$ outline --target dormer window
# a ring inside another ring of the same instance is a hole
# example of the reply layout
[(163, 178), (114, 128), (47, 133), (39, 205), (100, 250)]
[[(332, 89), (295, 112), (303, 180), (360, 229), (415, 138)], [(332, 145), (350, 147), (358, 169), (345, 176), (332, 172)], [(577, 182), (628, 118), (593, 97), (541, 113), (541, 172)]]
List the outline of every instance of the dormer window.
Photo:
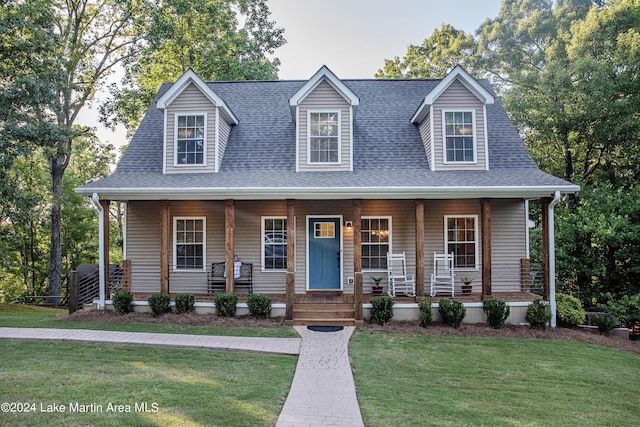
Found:
[(338, 164), (340, 161), (340, 131), (339, 127), (340, 119), (340, 111), (318, 112), (309, 111), (308, 115), (309, 137), (309, 146), (308, 150), (309, 156), (308, 163), (323, 164)]
[(474, 126), (475, 120), (473, 111), (444, 111), (445, 155), (445, 163), (471, 163), (475, 162), (475, 145)]
[(175, 153), (176, 165), (204, 165), (205, 153), (205, 140), (206, 131), (205, 127), (206, 119), (206, 114), (192, 114), (188, 115), (176, 115), (176, 146)]

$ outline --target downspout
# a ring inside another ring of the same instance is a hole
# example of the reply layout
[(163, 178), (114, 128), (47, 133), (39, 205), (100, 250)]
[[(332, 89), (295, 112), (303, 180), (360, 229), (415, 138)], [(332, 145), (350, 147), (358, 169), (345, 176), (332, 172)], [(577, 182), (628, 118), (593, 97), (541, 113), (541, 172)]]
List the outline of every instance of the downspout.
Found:
[(97, 208), (99, 216), (99, 296), (98, 309), (105, 309), (105, 279), (104, 256), (104, 210), (102, 206), (99, 202), (99, 198), (98, 193), (93, 193), (92, 198), (93, 205)]
[(556, 299), (555, 295), (556, 291), (555, 274), (555, 247), (554, 214), (554, 209), (560, 200), (560, 191), (556, 191), (554, 198), (549, 204), (548, 209), (548, 217), (549, 225), (548, 229), (549, 247), (549, 298), (551, 314), (551, 328), (556, 328)]

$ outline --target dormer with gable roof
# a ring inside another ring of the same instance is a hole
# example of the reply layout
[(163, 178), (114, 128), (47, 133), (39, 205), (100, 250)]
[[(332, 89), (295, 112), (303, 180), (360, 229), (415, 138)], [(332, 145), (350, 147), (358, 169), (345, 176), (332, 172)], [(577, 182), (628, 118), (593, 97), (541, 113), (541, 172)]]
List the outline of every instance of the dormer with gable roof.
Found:
[(494, 97), (458, 64), (431, 92), (426, 95), (422, 103), (410, 121), (418, 126), (425, 149), (431, 171), (460, 170), (489, 170), (488, 140), (487, 133), (487, 114), (486, 105), (494, 103)]
[(358, 97), (332, 72), (324, 65), (289, 99), (289, 103), (293, 120), (296, 125), (296, 172), (311, 171), (353, 171), (353, 126), (359, 101)]
[(188, 70), (179, 80), (175, 82), (157, 102), (157, 108), (164, 112), (164, 131), (163, 173), (167, 174), (178, 173), (205, 173), (218, 172), (221, 164), (227, 142), (232, 126), (238, 124), (238, 120), (222, 99), (192, 70)]

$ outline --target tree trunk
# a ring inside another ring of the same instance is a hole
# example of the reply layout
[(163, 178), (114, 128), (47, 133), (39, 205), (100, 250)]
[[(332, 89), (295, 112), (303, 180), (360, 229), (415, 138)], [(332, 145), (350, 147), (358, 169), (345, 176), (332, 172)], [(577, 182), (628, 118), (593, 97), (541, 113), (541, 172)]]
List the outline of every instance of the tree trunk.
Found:
[[(49, 162), (51, 178), (52, 190), (51, 223), (50, 258), (49, 284), (48, 291), (48, 296), (53, 297), (60, 296), (62, 292), (62, 252), (61, 237), (62, 193), (63, 189), (62, 182), (64, 172), (68, 163), (65, 158), (51, 158)], [(53, 304), (57, 306), (60, 302), (60, 298), (49, 298), (49, 303)]]

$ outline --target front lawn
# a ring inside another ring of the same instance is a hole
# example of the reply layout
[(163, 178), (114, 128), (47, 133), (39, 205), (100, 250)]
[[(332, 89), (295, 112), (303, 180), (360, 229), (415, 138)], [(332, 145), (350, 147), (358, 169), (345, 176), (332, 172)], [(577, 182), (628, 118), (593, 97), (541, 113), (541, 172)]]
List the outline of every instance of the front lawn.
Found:
[(372, 333), (364, 331), (355, 334), (350, 344), (350, 353), (360, 406), (366, 426), (447, 426), (507, 425), (512, 426), (590, 426), (623, 426), (640, 425), (640, 395), (637, 388), (640, 383), (640, 355), (586, 344), (547, 340), (463, 337), (435, 337), (405, 334)]
[[(0, 373), (0, 402), (4, 402), (0, 416), (0, 425), (23, 426), (76, 425), (110, 426), (266, 426), (275, 424), (289, 389), (297, 361), (296, 357), (236, 352), (173, 349), (150, 347), (67, 343), (0, 339), (0, 353), (3, 357)], [(14, 403), (13, 407), (6, 407), (4, 403)]]

